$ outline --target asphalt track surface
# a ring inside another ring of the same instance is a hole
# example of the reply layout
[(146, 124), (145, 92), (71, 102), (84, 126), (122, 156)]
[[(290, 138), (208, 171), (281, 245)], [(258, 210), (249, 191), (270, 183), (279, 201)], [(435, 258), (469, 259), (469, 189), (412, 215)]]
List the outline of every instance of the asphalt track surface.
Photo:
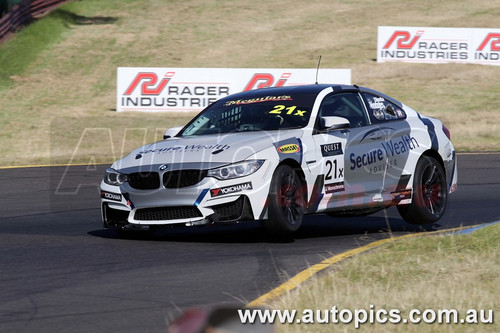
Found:
[[(333, 219), (325, 215), (308, 215), (301, 230), (291, 238), (277, 240), (267, 235), (257, 222), (226, 226), (169, 229), (144, 239), (121, 239), (114, 231), (101, 228), (98, 185), (106, 166), (63, 166), (7, 169), (0, 169), (0, 332), (166, 332), (167, 323), (188, 307), (227, 303), (242, 306), (277, 286), (305, 268), (331, 256), (389, 236), (389, 230), (395, 236), (422, 231), (420, 227), (407, 224), (400, 219), (395, 207), (368, 217)], [(500, 220), (500, 153), (487, 154), (458, 154), (459, 190), (450, 196), (448, 211), (442, 220), (423, 229), (432, 231)]]

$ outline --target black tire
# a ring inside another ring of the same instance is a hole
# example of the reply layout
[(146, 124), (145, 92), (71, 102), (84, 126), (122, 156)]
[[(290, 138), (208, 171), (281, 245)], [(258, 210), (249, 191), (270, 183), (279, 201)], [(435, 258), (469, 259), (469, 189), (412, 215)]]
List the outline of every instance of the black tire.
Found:
[(272, 177), (268, 199), (268, 219), (264, 221), (264, 225), (269, 232), (273, 234), (288, 234), (297, 231), (300, 227), (302, 223), (304, 214), (306, 210), (306, 201), (304, 188), (300, 178), (295, 170), (291, 167), (287, 165), (281, 165), (275, 171)]
[(437, 221), (444, 215), (447, 204), (447, 197), (448, 191), (445, 172), (443, 168), (435, 158), (428, 156), (422, 156), (418, 162), (415, 171), (413, 185), (413, 194), (412, 203), (408, 205), (398, 205), (397, 208), (402, 218), (409, 223), (414, 224), (424, 224), (433, 223)]

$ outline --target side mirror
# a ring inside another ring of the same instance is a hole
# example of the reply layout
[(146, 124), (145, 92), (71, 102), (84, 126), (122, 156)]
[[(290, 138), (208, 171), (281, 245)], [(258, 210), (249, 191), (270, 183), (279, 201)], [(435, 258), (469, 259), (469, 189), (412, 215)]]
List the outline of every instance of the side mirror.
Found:
[(166, 130), (163, 137), (164, 140), (169, 138), (173, 137), (179, 133), (179, 131), (184, 127), (182, 126), (178, 127), (171, 128)]
[(334, 116), (324, 116), (320, 118), (320, 124), (321, 130), (325, 130), (329, 131), (332, 130), (349, 128), (350, 127), (350, 123), (348, 119), (342, 117)]

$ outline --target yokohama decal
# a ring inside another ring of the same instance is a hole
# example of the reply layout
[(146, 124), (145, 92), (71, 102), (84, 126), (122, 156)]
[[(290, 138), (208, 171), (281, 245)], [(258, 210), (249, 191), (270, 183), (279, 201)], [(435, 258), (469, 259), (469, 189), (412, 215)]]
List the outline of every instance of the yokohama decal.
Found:
[(238, 184), (234, 185), (210, 190), (211, 197), (217, 197), (223, 195), (235, 193), (247, 190), (251, 190), (253, 189), (251, 181), (246, 183)]
[(107, 199), (109, 200), (120, 201), (122, 200), (122, 196), (119, 194), (112, 193), (103, 191), (101, 191), (101, 198)]

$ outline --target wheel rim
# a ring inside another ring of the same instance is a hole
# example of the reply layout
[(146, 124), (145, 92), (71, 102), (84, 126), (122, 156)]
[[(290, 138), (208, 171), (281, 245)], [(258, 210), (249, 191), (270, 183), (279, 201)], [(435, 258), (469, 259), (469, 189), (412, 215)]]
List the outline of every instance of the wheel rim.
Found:
[(445, 196), (446, 198), (445, 187), (446, 189), (444, 175), (440, 171), (436, 165), (430, 163), (424, 170), (422, 174), (422, 196), (423, 204), (431, 215), (436, 216), (440, 216), (444, 210), (445, 206)]
[(279, 204), (282, 209), (283, 215), (289, 225), (297, 225), (302, 220), (304, 209), (304, 202), (300, 182), (294, 173), (287, 173), (283, 175), (278, 197)]

